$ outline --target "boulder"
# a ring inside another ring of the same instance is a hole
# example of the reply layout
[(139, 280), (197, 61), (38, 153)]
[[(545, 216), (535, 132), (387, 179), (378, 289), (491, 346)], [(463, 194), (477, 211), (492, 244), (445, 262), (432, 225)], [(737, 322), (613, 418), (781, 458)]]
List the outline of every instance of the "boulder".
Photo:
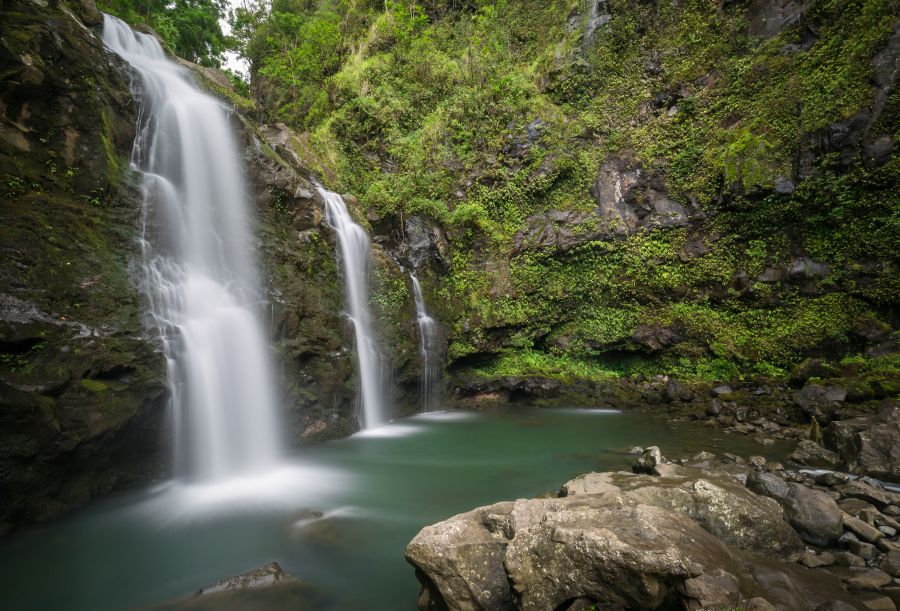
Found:
[(875, 543), (884, 536), (879, 530), (860, 519), (852, 516), (846, 516), (843, 521), (844, 527), (860, 539), (871, 543)]
[(852, 590), (877, 590), (891, 582), (891, 577), (885, 572), (875, 568), (861, 568), (851, 567), (849, 576), (843, 578), (845, 585)]
[(828, 552), (823, 552), (818, 554), (808, 549), (806, 553), (800, 562), (805, 566), (809, 568), (815, 568), (834, 565), (836, 561), (834, 555)]
[(556, 609), (573, 599), (588, 597), (602, 607), (627, 608), (656, 608), (677, 593), (674, 584), (682, 584), (681, 598), (714, 605), (722, 598), (717, 586), (738, 581), (732, 574), (724, 574), (734, 563), (726, 547), (688, 517), (662, 508), (647, 505), (595, 507), (573, 505), (545, 507), (540, 519), (518, 532), (509, 545), (505, 565), (522, 609)]
[(879, 565), (879, 568), (895, 578), (900, 578), (900, 551), (891, 551), (884, 556)]
[(510, 535), (509, 528), (514, 503), (506, 502), (474, 510), (421, 530), (406, 548), (406, 558), (416, 569), (416, 576), (422, 586), (419, 602), (419, 609), (440, 609), (441, 600), (453, 609), (468, 610), (515, 609), (515, 598), (507, 577), (504, 562)]
[[(757, 496), (726, 475), (668, 464), (662, 477), (624, 473), (589, 473), (564, 484), (560, 498), (543, 498), (500, 503), (464, 513), (423, 529), (407, 547), (407, 560), (413, 565), (422, 588), (418, 603), (420, 609), (464, 609), (468, 610), (630, 608), (658, 608), (663, 605), (687, 609), (737, 607), (752, 596), (761, 598), (753, 608), (810, 608), (829, 600), (849, 600), (841, 588), (798, 565), (770, 560), (796, 560), (804, 549), (775, 500)], [(740, 562), (733, 548), (740, 549)]]
[(843, 533), (843, 522), (842, 513), (833, 498), (824, 492), (812, 489), (800, 484), (790, 484), (790, 492), (782, 502), (786, 518), (805, 542), (820, 546), (828, 546), (834, 543)]
[(664, 462), (660, 449), (656, 446), (651, 446), (644, 450), (641, 455), (632, 466), (632, 471), (639, 474), (641, 473), (654, 475), (658, 475), (656, 467)]
[(877, 488), (861, 481), (850, 481), (844, 484), (835, 488), (842, 496), (842, 502), (854, 500), (869, 504), (880, 510), (885, 510), (889, 505), (900, 503), (900, 494), (893, 493), (882, 489)]
[(831, 422), (824, 430), (824, 441), (827, 446), (838, 454), (848, 469), (854, 472), (892, 481), (900, 481), (900, 406), (893, 401), (876, 415)]
[(824, 492), (812, 489), (800, 484), (786, 482), (771, 472), (756, 471), (749, 474), (746, 484), (749, 489), (758, 494), (772, 498), (780, 504), (784, 511), (785, 517), (803, 540), (814, 545), (825, 546), (833, 544), (843, 533), (843, 525), (842, 512), (833, 498)]
[(772, 472), (752, 472), (747, 476), (746, 486), (754, 493), (774, 499), (780, 503), (785, 500), (790, 493), (791, 489), (789, 484)]
[(840, 464), (840, 460), (837, 454), (809, 440), (801, 440), (795, 450), (787, 457), (792, 461), (800, 465), (819, 467), (835, 467)]
[(810, 417), (815, 417), (819, 423), (828, 423), (834, 418), (835, 414), (847, 397), (847, 391), (839, 387), (816, 384), (808, 384), (794, 394), (794, 402)]

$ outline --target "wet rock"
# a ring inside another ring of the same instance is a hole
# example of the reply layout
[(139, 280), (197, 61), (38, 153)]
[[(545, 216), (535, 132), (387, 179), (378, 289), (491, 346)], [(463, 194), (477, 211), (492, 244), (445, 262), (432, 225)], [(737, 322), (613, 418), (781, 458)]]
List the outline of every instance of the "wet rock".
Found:
[(881, 510), (894, 503), (896, 498), (900, 498), (900, 495), (876, 488), (860, 481), (851, 481), (836, 488), (845, 499), (855, 499), (869, 504)]
[(871, 544), (858, 541), (850, 541), (847, 545), (847, 550), (863, 559), (868, 563), (874, 559), (877, 553), (877, 548)]
[(831, 487), (837, 486), (845, 483), (849, 480), (849, 476), (846, 474), (838, 472), (826, 472), (820, 474), (815, 477), (815, 483), (821, 485)]
[(805, 566), (809, 568), (816, 568), (830, 566), (835, 563), (835, 559), (834, 555), (828, 552), (823, 552), (818, 554), (808, 549), (800, 562)]
[(414, 270), (420, 270), (427, 265), (432, 265), (437, 269), (449, 269), (450, 246), (442, 230), (436, 222), (421, 215), (413, 215), (407, 219), (404, 225), (405, 238), (403, 242), (408, 250), (405, 254), (406, 259)]
[(843, 532), (843, 522), (842, 513), (833, 499), (823, 492), (811, 489), (799, 484), (791, 484), (789, 493), (782, 503), (787, 519), (800, 535), (803, 540), (814, 545), (827, 546), (835, 542)]
[[(423, 590), (418, 602), (421, 609), (523, 609), (586, 608), (587, 601), (601, 608), (658, 608), (664, 601), (688, 609), (735, 607), (748, 598), (741, 585), (755, 582), (754, 595), (764, 599), (754, 608), (800, 608), (843, 597), (841, 589), (809, 577), (805, 568), (783, 563), (752, 564), (752, 576), (735, 559), (728, 545), (768, 558), (796, 560), (804, 551), (775, 500), (757, 496), (726, 476), (711, 479), (707, 471), (665, 464), (666, 477), (613, 473), (590, 473), (564, 484), (561, 498), (544, 498), (501, 503), (462, 514), (421, 531), (407, 549), (407, 559), (414, 565)], [(822, 553), (820, 566), (828, 563), (828, 556)]]
[(416, 569), (416, 576), (422, 585), (422, 592), (419, 598), (419, 609), (438, 609), (442, 603), (449, 603), (453, 609), (511, 609), (515, 607), (515, 598), (506, 575), (504, 560), (509, 542), (501, 533), (492, 532), (486, 525), (487, 515), (510, 516), (514, 503), (501, 503), (456, 516), (444, 522), (424, 528), (407, 546), (406, 558)]
[(681, 341), (681, 335), (674, 329), (669, 327), (658, 325), (642, 324), (637, 327), (631, 337), (635, 343), (652, 351), (656, 351)]
[(860, 519), (852, 516), (846, 516), (843, 522), (845, 528), (860, 539), (870, 543), (875, 543), (884, 536), (879, 530)]
[(895, 578), (900, 578), (900, 551), (891, 551), (886, 554), (879, 565), (879, 568)]
[(715, 397), (725, 394), (729, 394), (733, 392), (732, 386), (725, 384), (719, 384), (721, 385), (714, 386), (711, 390), (711, 394)]
[(748, 463), (754, 470), (761, 470), (765, 468), (766, 464), (766, 459), (761, 456), (752, 456), (748, 459)]
[(749, 30), (750, 34), (767, 39), (772, 38), (786, 29), (798, 23), (802, 18), (815, 4), (815, 0), (752, 0), (749, 4), (747, 10), (747, 17), (750, 25)]
[(896, 605), (890, 597), (872, 593), (861, 593), (858, 598), (860, 604), (870, 611), (896, 611)]
[(817, 384), (808, 384), (795, 393), (794, 401), (805, 413), (823, 423), (831, 422), (836, 412), (841, 406), (847, 396), (847, 391), (842, 388)]
[(875, 416), (860, 417), (842, 421), (831, 422), (824, 430), (824, 439), (827, 446), (837, 452), (849, 469), (855, 472), (893, 481), (900, 481), (900, 406), (893, 404), (884, 408)]
[(653, 485), (654, 480), (640, 476), (629, 479), (618, 477), (612, 479), (628, 497), (638, 502), (657, 505), (685, 513), (697, 521), (707, 530), (725, 542), (739, 548), (791, 561), (801, 557), (803, 550), (797, 535), (785, 521), (781, 509), (775, 501), (751, 493), (736, 481), (729, 478), (704, 477), (701, 471), (689, 468), (681, 468), (680, 475), (673, 476), (663, 484)]
[(47, 521), (112, 491), (129, 488), (162, 476), (166, 468), (162, 434), (167, 396), (164, 359), (142, 322), (139, 290), (125, 269), (127, 262), (139, 260), (140, 192), (126, 176), (135, 130), (137, 108), (130, 91), (128, 69), (78, 17), (93, 25), (102, 20), (92, 2), (17, 2), (4, 2), (0, 19), (0, 65), (0, 168), (3, 217), (2, 260), (0, 277), (0, 522), (6, 529), (26, 523)]
[(752, 491), (757, 494), (768, 497), (780, 502), (786, 499), (790, 493), (790, 485), (781, 478), (770, 472), (755, 472), (749, 474), (747, 479), (746, 486)]
[(740, 582), (735, 576), (720, 568), (716, 568), (697, 577), (685, 580), (679, 589), (683, 596), (688, 599), (684, 604), (685, 608), (691, 610), (705, 609), (715, 607), (729, 607), (737, 604), (740, 599)]
[(609, 237), (608, 232), (602, 229), (596, 229), (596, 219), (591, 213), (556, 210), (552, 210), (545, 213), (536, 214), (529, 217), (525, 220), (526, 227), (518, 232), (513, 239), (512, 254), (518, 254), (526, 250), (547, 250), (564, 253), (583, 243), (603, 238)]
[(660, 174), (646, 171), (639, 165), (623, 158), (608, 159), (600, 168), (597, 179), (590, 191), (597, 203), (597, 213), (613, 234), (620, 235), (632, 234), (642, 228), (684, 226), (688, 221), (688, 212), (686, 208), (669, 197), (665, 190), (665, 181)]
[(840, 601), (829, 601), (816, 607), (814, 611), (857, 611), (856, 607), (846, 602)]
[(746, 608), (747, 611), (776, 611), (776, 607), (775, 607), (764, 598), (760, 597), (756, 597), (747, 601)]
[(655, 468), (664, 462), (661, 452), (657, 446), (652, 446), (647, 448), (632, 466), (633, 473), (642, 473), (654, 475), (659, 475)]
[(755, 493), (775, 499), (784, 509), (785, 517), (798, 533), (803, 540), (815, 545), (826, 546), (835, 542), (843, 534), (841, 510), (830, 496), (823, 492), (811, 489), (801, 484), (786, 482), (771, 472), (756, 471), (748, 475), (746, 486)]
[(863, 559), (848, 551), (836, 551), (834, 554), (836, 564), (848, 567), (865, 567), (866, 563)]
[(238, 575), (226, 578), (203, 587), (197, 592), (196, 596), (207, 596), (230, 591), (263, 589), (278, 585), (297, 581), (296, 577), (284, 571), (275, 561), (261, 567)]
[(851, 567), (849, 576), (843, 578), (845, 585), (852, 590), (877, 590), (891, 582), (891, 577), (882, 570), (874, 568), (867, 568)]
[(840, 464), (840, 460), (837, 454), (809, 440), (803, 440), (798, 443), (797, 448), (790, 454), (788, 458), (795, 463), (806, 466), (829, 467), (833, 468)]

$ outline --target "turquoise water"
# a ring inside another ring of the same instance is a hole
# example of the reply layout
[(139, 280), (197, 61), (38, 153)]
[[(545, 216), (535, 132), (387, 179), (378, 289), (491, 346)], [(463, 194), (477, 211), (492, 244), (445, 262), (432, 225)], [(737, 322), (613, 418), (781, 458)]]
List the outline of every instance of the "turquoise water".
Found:
[(0, 543), (0, 590), (4, 609), (87, 609), (99, 611), (155, 607), (187, 596), (210, 582), (275, 561), (308, 585), (277, 597), (255, 594), (240, 600), (241, 608), (382, 609), (415, 609), (418, 587), (413, 570), (402, 557), (406, 543), (424, 526), (483, 504), (553, 492), (569, 479), (588, 471), (627, 469), (634, 459), (627, 452), (632, 445), (660, 445), (665, 456), (685, 456), (702, 449), (779, 457), (786, 450), (782, 444), (765, 448), (747, 438), (688, 424), (672, 424), (640, 414), (590, 410), (545, 410), (518, 407), (503, 411), (438, 413), (410, 418), (371, 433), (303, 449), (279, 473), (222, 487), (161, 486), (105, 501), (38, 530), (16, 534)]

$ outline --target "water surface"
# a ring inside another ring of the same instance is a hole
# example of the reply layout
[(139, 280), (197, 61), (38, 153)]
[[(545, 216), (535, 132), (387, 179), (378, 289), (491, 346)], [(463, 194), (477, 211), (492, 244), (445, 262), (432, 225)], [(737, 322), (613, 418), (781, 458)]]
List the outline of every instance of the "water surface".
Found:
[[(626, 454), (631, 446), (658, 444), (668, 456), (683, 456), (703, 449), (783, 457), (784, 444), (764, 448), (750, 439), (691, 424), (669, 424), (646, 415), (595, 410), (518, 408), (499, 411), (434, 413), (408, 419), (346, 439), (302, 449), (281, 470), (226, 486), (161, 486), (96, 504), (68, 518), (35, 531), (17, 534), (0, 544), (0, 588), (5, 609), (142, 609), (186, 596), (210, 582), (274, 561), (311, 585), (301, 594), (310, 609), (414, 609), (418, 588), (412, 569), (402, 557), (406, 543), (424, 526), (480, 505), (556, 491), (565, 481), (585, 472), (628, 468), (634, 457)], [(256, 598), (254, 608), (286, 608), (287, 600)]]

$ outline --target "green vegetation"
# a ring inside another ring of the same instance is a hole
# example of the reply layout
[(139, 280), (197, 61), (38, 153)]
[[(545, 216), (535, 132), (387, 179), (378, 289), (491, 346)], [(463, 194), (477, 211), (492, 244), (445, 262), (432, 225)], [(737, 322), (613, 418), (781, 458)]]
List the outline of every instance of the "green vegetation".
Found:
[(222, 32), (219, 22), (224, 16), (227, 3), (223, 0), (101, 0), (97, 3), (100, 10), (117, 16), (132, 25), (145, 24), (153, 28), (176, 55), (205, 66), (220, 66), (222, 59), (222, 53), (230, 46), (230, 41)]
[[(450, 322), (449, 362), (485, 375), (540, 373), (562, 377), (670, 373), (701, 380), (746, 374), (783, 376), (809, 353), (839, 357), (859, 350), (859, 321), (884, 321), (899, 290), (897, 245), (900, 234), (896, 156), (878, 167), (817, 151), (815, 132), (872, 106), (873, 57), (888, 44), (897, 16), (880, 0), (821, 0), (798, 22), (769, 40), (753, 35), (747, 3), (642, 3), (613, 0), (602, 6), (611, 19), (587, 37), (590, 6), (581, 0), (441, 2), (317, 0), (275, 0), (239, 9), (232, 20), (240, 48), (251, 63), (252, 89), (265, 121), (282, 121), (305, 133), (304, 141), (332, 165), (331, 187), (357, 195), (365, 212), (380, 218), (426, 215), (444, 229), (452, 249), (449, 273), (433, 278), (441, 319)], [(641, 170), (657, 188), (693, 212), (689, 227), (646, 229), (619, 235), (606, 231), (591, 190), (606, 160)], [(564, 228), (577, 237), (567, 249), (530, 245), (524, 237), (547, 211), (572, 212)], [(871, 132), (896, 135), (898, 99), (892, 93)], [(377, 304), (388, 309), (402, 304), (401, 285), (383, 280)], [(791, 178), (790, 188), (776, 190), (773, 185)]]

